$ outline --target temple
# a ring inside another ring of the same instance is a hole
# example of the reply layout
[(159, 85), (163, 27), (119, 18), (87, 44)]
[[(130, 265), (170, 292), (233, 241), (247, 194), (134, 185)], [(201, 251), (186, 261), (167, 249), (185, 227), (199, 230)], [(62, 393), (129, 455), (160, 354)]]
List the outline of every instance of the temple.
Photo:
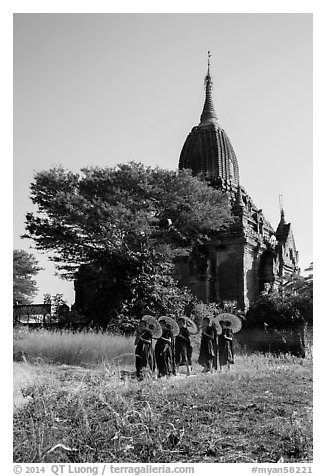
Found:
[[(228, 228), (216, 233), (208, 244), (195, 246), (190, 256), (179, 258), (175, 263), (175, 277), (181, 286), (187, 286), (198, 299), (206, 303), (212, 302), (221, 303), (228, 301), (236, 301), (239, 308), (245, 311), (255, 302), (261, 292), (282, 285), (291, 276), (298, 271), (298, 255), (290, 222), (286, 222), (284, 211), (282, 206), (280, 220), (276, 232), (241, 184), (238, 161), (230, 140), (226, 133), (219, 123), (213, 102), (213, 84), (210, 69), (210, 53), (208, 59), (208, 68), (205, 80), (205, 100), (199, 124), (193, 128), (186, 139), (181, 152), (178, 169), (190, 169), (194, 175), (203, 176), (211, 186), (221, 190), (227, 195), (232, 211), (234, 221)], [(110, 283), (99, 286), (99, 277), (101, 270), (98, 266), (81, 265), (75, 281), (75, 309), (86, 315), (91, 309), (93, 313), (101, 314), (116, 296), (111, 294)], [(98, 297), (99, 288), (104, 297), (105, 303)]]
[(223, 190), (228, 196), (234, 218), (233, 224), (226, 230), (217, 233), (209, 244), (196, 246), (189, 258), (179, 259), (176, 265), (176, 277), (181, 285), (186, 285), (201, 300), (206, 303), (213, 302), (237, 301), (239, 308), (246, 310), (252, 305), (262, 291), (281, 286), (292, 275), (298, 272), (298, 255), (290, 222), (286, 222), (283, 208), (281, 208), (281, 216), (276, 232), (263, 214), (261, 208), (257, 207), (241, 184), (237, 157), (228, 136), (219, 123), (213, 102), (213, 84), (210, 69), (210, 52), (208, 58), (208, 68), (205, 80), (205, 100), (199, 124), (193, 128), (187, 137), (180, 154), (179, 169), (190, 169), (194, 175), (199, 175), (205, 178), (211, 186)]

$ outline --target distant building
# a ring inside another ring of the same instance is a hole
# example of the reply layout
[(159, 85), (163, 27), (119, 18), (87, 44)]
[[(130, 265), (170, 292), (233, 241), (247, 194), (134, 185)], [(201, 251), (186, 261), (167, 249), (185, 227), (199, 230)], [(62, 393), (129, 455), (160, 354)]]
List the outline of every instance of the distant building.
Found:
[(23, 305), (17, 304), (13, 306), (14, 322), (15, 325), (43, 325), (47, 323), (51, 318), (51, 304), (29, 304)]
[(35, 327), (55, 324), (58, 322), (58, 318), (63, 316), (67, 314), (70, 310), (69, 306), (62, 302), (55, 310), (51, 304), (17, 304), (13, 306), (13, 319), (14, 325), (24, 325), (31, 326)]
[(256, 206), (240, 182), (238, 161), (230, 140), (224, 130), (220, 125), (214, 108), (212, 94), (212, 80), (210, 72), (210, 63), (208, 59), (208, 70), (205, 79), (205, 101), (199, 124), (193, 128), (186, 139), (181, 152), (178, 169), (191, 169), (193, 175), (203, 175), (211, 186), (224, 191), (228, 195), (235, 221), (227, 230), (219, 232), (209, 244), (195, 247), (190, 258), (183, 258), (178, 261), (176, 268), (176, 276), (181, 284), (187, 286), (200, 299), (205, 302), (220, 302), (234, 299), (242, 309), (247, 310), (257, 298), (262, 290), (277, 286), (294, 273), (298, 272), (298, 257), (291, 225), (286, 222), (283, 208), (276, 232), (266, 219), (260, 208)]

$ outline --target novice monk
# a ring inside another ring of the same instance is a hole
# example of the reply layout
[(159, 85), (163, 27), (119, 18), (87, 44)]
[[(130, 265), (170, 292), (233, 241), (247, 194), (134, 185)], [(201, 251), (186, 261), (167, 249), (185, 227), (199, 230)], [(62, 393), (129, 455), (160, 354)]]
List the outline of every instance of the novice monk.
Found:
[(166, 327), (171, 333), (171, 355), (172, 361), (171, 365), (172, 369), (172, 374), (175, 375), (176, 375), (176, 368), (175, 349), (175, 338), (173, 334), (171, 325), (170, 323), (166, 323)]
[(213, 362), (213, 366), (214, 370), (218, 370), (218, 337), (217, 330), (216, 326), (214, 322), (212, 322), (213, 333), (214, 337), (212, 342), (213, 344), (214, 355)]
[(172, 343), (173, 335), (171, 330), (167, 328), (166, 320), (160, 320), (160, 324), (162, 328), (162, 335), (157, 341), (155, 348), (155, 355), (159, 378), (165, 376), (169, 377), (173, 371), (173, 366)]
[(152, 335), (151, 331), (152, 327), (150, 324), (147, 328), (147, 324), (145, 321), (141, 321), (139, 329), (139, 334), (140, 335), (136, 336), (135, 343), (136, 347), (135, 351), (136, 357), (136, 374), (139, 380), (143, 380), (145, 371), (147, 369), (152, 373), (155, 369), (155, 362), (152, 344)]
[(222, 332), (218, 339), (219, 357), (219, 361), (220, 371), (223, 371), (223, 366), (227, 365), (228, 371), (230, 368), (230, 364), (234, 364), (233, 340), (233, 332), (231, 327), (231, 323), (228, 321), (219, 321), (222, 328)]
[(204, 368), (203, 372), (207, 372), (212, 371), (212, 365), (214, 357), (214, 351), (213, 342), (215, 335), (214, 330), (212, 326), (210, 326), (210, 322), (209, 318), (203, 318), (202, 333), (200, 348), (199, 361), (198, 359), (199, 364), (203, 366)]
[(144, 331), (146, 328), (146, 322), (142, 320), (139, 323), (138, 328), (136, 330), (134, 345), (137, 345), (139, 341), (141, 335)]
[(178, 323), (180, 330), (179, 334), (176, 336), (175, 343), (175, 349), (176, 371), (178, 374), (180, 365), (186, 365), (187, 369), (187, 376), (190, 375), (191, 361), (191, 354), (192, 348), (191, 346), (189, 332), (186, 326), (186, 322), (184, 318), (179, 318)]

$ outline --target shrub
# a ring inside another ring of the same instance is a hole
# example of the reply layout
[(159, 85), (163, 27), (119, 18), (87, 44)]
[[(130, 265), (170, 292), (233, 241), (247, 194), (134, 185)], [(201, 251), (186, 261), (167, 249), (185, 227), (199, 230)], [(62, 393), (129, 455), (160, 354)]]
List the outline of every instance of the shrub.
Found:
[(249, 310), (246, 316), (246, 327), (263, 327), (266, 325), (271, 328), (292, 328), (293, 326), (300, 325), (312, 318), (312, 298), (301, 295), (295, 295), (288, 293), (281, 294), (277, 291), (273, 291), (267, 294), (262, 294), (253, 306)]

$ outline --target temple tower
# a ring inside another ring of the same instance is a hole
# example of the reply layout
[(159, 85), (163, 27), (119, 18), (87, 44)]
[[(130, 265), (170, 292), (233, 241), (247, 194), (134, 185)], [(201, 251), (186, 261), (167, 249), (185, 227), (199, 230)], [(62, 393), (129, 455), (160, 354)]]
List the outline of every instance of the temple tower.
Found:
[(240, 183), (239, 167), (234, 149), (224, 129), (220, 126), (213, 102), (213, 83), (210, 70), (210, 52), (208, 52), (208, 67), (205, 79), (205, 98), (199, 124), (190, 131), (182, 148), (179, 161), (179, 169), (190, 169), (194, 175), (201, 175), (214, 187), (222, 190), (227, 194), (235, 220), (228, 230), (216, 234), (209, 244), (196, 247), (190, 258), (179, 260), (176, 264), (176, 276), (180, 283), (189, 287), (197, 297), (205, 302), (222, 302), (228, 300), (237, 301), (240, 308), (247, 310), (253, 303), (264, 289), (276, 286), (281, 282), (283, 274), (290, 274), (297, 270), (298, 255), (295, 248), (293, 235), (282, 217), (276, 233), (265, 218), (261, 209), (257, 207)]
[(217, 185), (224, 189), (230, 189), (239, 184), (239, 169), (237, 159), (231, 143), (225, 131), (219, 124), (217, 116), (214, 107), (212, 95), (213, 84), (210, 72), (210, 53), (208, 53), (208, 68), (205, 80), (205, 100), (202, 113), (200, 117), (200, 123), (192, 129), (187, 138), (182, 149), (179, 162), (179, 169), (191, 169), (194, 175), (203, 174), (206, 179), (213, 185)]

